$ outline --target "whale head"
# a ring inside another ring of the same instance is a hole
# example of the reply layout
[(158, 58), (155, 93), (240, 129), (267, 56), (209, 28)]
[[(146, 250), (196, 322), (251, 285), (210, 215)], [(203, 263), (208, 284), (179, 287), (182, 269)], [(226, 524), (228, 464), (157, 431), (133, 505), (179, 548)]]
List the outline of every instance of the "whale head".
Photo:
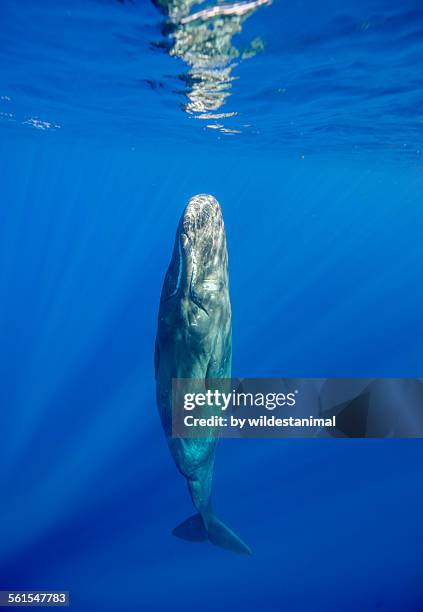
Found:
[[(193, 319), (200, 319), (215, 316), (225, 302), (230, 302), (226, 298), (228, 291), (228, 262), (225, 231), (222, 213), (219, 203), (213, 196), (201, 194), (193, 197), (189, 200), (178, 225), (173, 253), (164, 284), (161, 299), (161, 303), (172, 302), (177, 309), (181, 303), (185, 303), (186, 314), (199, 315)], [(194, 326), (197, 321), (193, 320)]]

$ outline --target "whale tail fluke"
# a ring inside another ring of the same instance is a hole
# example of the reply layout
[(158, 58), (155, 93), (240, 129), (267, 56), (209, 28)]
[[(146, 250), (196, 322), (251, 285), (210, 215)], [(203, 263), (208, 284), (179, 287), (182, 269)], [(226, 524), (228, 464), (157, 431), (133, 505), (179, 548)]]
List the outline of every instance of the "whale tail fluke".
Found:
[(227, 526), (213, 514), (212, 514), (207, 517), (207, 530), (209, 539), (211, 543), (221, 548), (242, 554), (252, 554), (252, 552), (248, 545), (244, 542)]
[(188, 541), (197, 542), (204, 541), (208, 540), (208, 534), (203, 521), (202, 516), (198, 513), (190, 517), (173, 529), (172, 533), (177, 537)]
[(195, 542), (210, 540), (211, 543), (221, 548), (242, 554), (252, 554), (251, 549), (227, 526), (213, 514), (207, 515), (207, 529), (200, 514), (195, 514), (174, 528), (172, 532), (175, 536), (188, 541)]

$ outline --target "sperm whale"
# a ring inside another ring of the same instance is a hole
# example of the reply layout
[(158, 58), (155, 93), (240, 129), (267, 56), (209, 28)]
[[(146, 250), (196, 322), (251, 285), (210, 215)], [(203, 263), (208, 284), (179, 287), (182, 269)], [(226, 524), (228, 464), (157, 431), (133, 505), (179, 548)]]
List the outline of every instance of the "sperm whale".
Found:
[(193, 504), (198, 512), (174, 529), (173, 534), (188, 540), (209, 540), (218, 547), (249, 555), (252, 550), (214, 514), (211, 499), (213, 471), (217, 439), (213, 437), (200, 439), (172, 438), (172, 378), (202, 379), (213, 378), (227, 378), (231, 377), (232, 341), (231, 308), (229, 292), (228, 261), (224, 224), (220, 206), (212, 195), (198, 195), (191, 198), (186, 207), (178, 225), (172, 257), (165, 277), (160, 301), (155, 352), (156, 397), (159, 413), (170, 451), (179, 470), (186, 479)]

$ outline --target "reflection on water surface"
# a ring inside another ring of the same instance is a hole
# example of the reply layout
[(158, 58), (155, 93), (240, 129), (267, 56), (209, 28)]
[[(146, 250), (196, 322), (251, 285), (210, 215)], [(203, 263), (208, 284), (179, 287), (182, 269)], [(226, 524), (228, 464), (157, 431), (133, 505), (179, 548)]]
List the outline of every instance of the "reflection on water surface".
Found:
[(246, 49), (239, 49), (233, 43), (234, 35), (241, 33), (244, 21), (260, 8), (270, 4), (271, 0), (256, 0), (232, 3), (220, 3), (202, 8), (194, 5), (204, 4), (202, 0), (155, 0), (155, 4), (166, 14), (167, 18), (162, 31), (171, 43), (167, 47), (169, 54), (180, 58), (189, 66), (189, 70), (182, 76), (187, 85), (188, 102), (184, 106), (185, 111), (201, 119), (213, 122), (207, 126), (230, 134), (238, 130), (229, 130), (217, 121), (236, 115), (236, 111), (224, 112), (222, 108), (231, 93), (232, 83), (237, 77), (232, 73), (240, 60), (250, 58), (263, 49), (263, 41), (259, 38), (253, 39)]

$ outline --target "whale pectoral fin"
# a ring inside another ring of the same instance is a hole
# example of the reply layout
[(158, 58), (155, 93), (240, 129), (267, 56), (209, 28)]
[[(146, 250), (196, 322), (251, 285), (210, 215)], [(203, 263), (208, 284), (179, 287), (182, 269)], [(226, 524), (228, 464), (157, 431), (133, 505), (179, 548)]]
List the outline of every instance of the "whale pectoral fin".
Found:
[(208, 519), (208, 536), (211, 543), (221, 548), (242, 554), (252, 554), (252, 552), (248, 545), (245, 543), (228, 527), (213, 514)]
[(160, 360), (160, 350), (157, 338), (156, 337), (155, 344), (154, 362), (155, 374), (155, 379), (157, 380), (159, 366)]
[(209, 538), (202, 518), (200, 514), (195, 514), (187, 519), (179, 525), (173, 529), (172, 533), (177, 537), (186, 540), (196, 542), (205, 541)]

